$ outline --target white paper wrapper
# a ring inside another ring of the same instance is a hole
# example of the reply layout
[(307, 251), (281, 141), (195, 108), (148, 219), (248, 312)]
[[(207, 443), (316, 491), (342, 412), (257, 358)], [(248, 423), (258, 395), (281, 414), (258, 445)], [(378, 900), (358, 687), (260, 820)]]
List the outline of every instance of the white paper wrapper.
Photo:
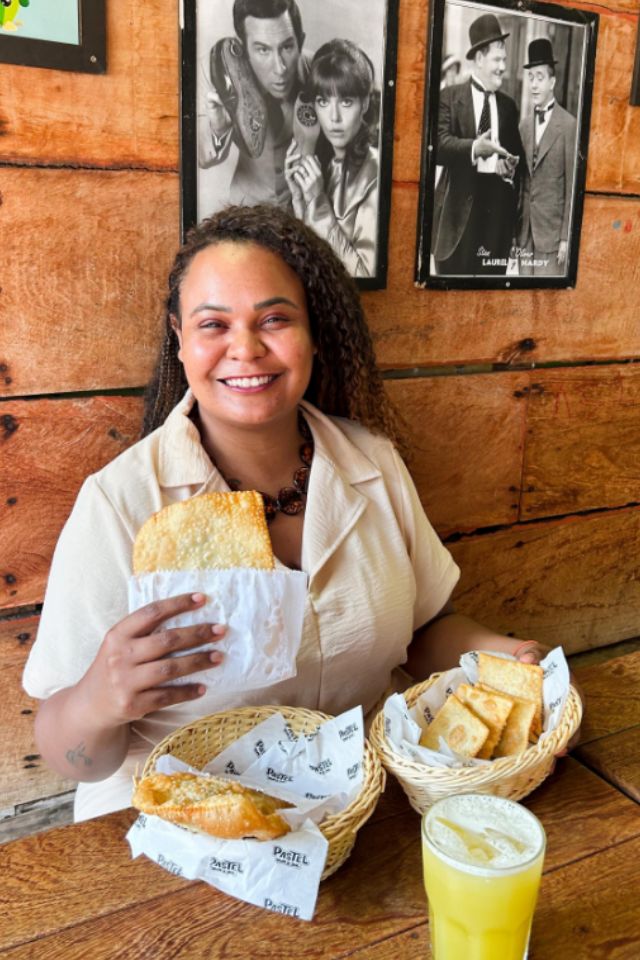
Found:
[[(174, 825), (154, 816), (140, 815), (127, 834), (133, 857), (144, 854), (170, 872), (188, 879), (199, 879), (239, 899), (273, 911), (306, 920), (312, 919), (329, 843), (316, 825), (328, 814), (344, 809), (360, 792), (363, 776), (364, 725), (360, 706), (320, 725), (315, 734), (296, 738), (282, 715), (274, 714), (228, 747), (206, 767), (205, 771), (232, 779), (294, 803), (295, 807), (279, 812), (292, 825), (292, 831), (275, 841), (239, 840), (221, 840)], [(192, 769), (176, 758), (165, 755), (159, 759), (156, 769), (161, 773)]]
[[(448, 696), (463, 682), (476, 683), (478, 676), (476, 652), (470, 652), (460, 657), (460, 667), (446, 672), (420, 696), (412, 708), (408, 707), (402, 694), (395, 694), (388, 698), (384, 707), (385, 735), (395, 750), (409, 759), (425, 763), (431, 766), (454, 768), (485, 765), (493, 761), (462, 758), (450, 749), (444, 740), (440, 737), (440, 751), (434, 751), (419, 745), (420, 737)], [(540, 664), (544, 671), (543, 684), (543, 720), (540, 741), (544, 740), (558, 725), (569, 693), (570, 681), (569, 670), (562, 648), (558, 647), (552, 650)], [(513, 660), (512, 656), (492, 651), (493, 655)]]
[(181, 655), (201, 649), (215, 649), (225, 653), (222, 663), (214, 668), (171, 681), (175, 684), (199, 682), (218, 684), (228, 693), (273, 685), (296, 675), (296, 658), (300, 646), (308, 575), (300, 571), (280, 570), (231, 569), (223, 570), (164, 571), (136, 576), (129, 578), (129, 613), (151, 602), (185, 593), (202, 592), (207, 598), (207, 603), (196, 611), (180, 615), (167, 621), (166, 627), (175, 627), (204, 622), (220, 623), (228, 627), (225, 636), (213, 643), (183, 651)]

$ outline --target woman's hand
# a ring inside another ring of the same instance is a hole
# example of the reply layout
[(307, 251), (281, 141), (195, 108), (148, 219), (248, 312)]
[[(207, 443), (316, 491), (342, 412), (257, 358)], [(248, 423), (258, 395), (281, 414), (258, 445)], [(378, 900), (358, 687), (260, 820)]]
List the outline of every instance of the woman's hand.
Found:
[(294, 138), (290, 144), (285, 155), (284, 170), (284, 177), (291, 194), (294, 214), (298, 219), (304, 219), (304, 200), (302, 190), (295, 178), (295, 174), (298, 169), (302, 157), (297, 143)]
[(530, 640), (526, 641), (518, 641), (516, 646), (511, 653), (518, 660), (524, 663), (533, 664), (539, 664), (549, 653), (551, 648), (545, 646), (536, 641)]
[(124, 618), (106, 634), (94, 662), (78, 685), (79, 691), (89, 698), (97, 724), (105, 728), (114, 728), (138, 719), (155, 710), (202, 696), (206, 690), (201, 684), (189, 683), (176, 686), (164, 686), (167, 682), (219, 665), (223, 655), (217, 651), (204, 651), (172, 657), (168, 656), (219, 639), (225, 634), (225, 627), (218, 624), (205, 623), (168, 629), (163, 627), (165, 621), (180, 614), (199, 609), (207, 599), (201, 594), (179, 596), (149, 604)]
[(303, 156), (300, 160), (293, 174), (295, 180), (301, 189), (306, 204), (310, 204), (314, 200), (324, 191), (324, 185), (321, 167), (318, 159), (314, 156)]

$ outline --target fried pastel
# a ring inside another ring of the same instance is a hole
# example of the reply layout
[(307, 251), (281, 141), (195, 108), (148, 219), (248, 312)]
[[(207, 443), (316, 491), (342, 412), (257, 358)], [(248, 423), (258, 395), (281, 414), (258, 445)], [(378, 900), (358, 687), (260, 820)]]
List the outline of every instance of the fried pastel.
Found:
[(261, 569), (274, 569), (274, 558), (261, 495), (256, 491), (236, 491), (207, 493), (169, 505), (150, 517), (138, 531), (133, 548), (133, 570), (136, 575), (160, 570), (223, 569), (246, 567)]
[(493, 758), (517, 755), (525, 751), (529, 747), (530, 732), (536, 706), (532, 701), (513, 697), (513, 706), (509, 715), (500, 739), (493, 752)]
[(452, 751), (465, 758), (477, 756), (489, 735), (489, 728), (452, 693), (437, 713), (420, 739), (420, 745), (436, 751), (440, 750), (439, 743), (439, 736), (444, 739)]
[(492, 690), (484, 690), (466, 683), (460, 685), (456, 691), (456, 695), (460, 701), (478, 717), (489, 728), (489, 736), (477, 755), (478, 759), (490, 759), (501, 737), (514, 702), (512, 698)]
[(542, 706), (543, 670), (539, 665), (523, 663), (519, 661), (495, 656), (479, 651), (478, 658), (478, 680), (480, 684), (484, 685), (513, 697), (525, 699), (533, 702), (536, 708), (531, 726), (530, 739), (535, 741), (540, 734), (542, 727)]
[(255, 838), (261, 840), (274, 839), (288, 832), (291, 828), (275, 811), (292, 805), (260, 792), (217, 777), (187, 773), (160, 774), (154, 772), (135, 783), (132, 805), (142, 812), (224, 839)]

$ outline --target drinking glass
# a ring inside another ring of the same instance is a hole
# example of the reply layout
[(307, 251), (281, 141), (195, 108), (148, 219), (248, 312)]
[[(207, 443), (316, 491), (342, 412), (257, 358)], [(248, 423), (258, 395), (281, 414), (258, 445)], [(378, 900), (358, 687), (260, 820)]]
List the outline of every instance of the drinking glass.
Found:
[(422, 839), (424, 879), (429, 906), (429, 921), (433, 960), (525, 960), (541, 875), (545, 848), (545, 832), (539, 820), (523, 806), (504, 798), (478, 794), (461, 794), (438, 800), (424, 815), (422, 821)]

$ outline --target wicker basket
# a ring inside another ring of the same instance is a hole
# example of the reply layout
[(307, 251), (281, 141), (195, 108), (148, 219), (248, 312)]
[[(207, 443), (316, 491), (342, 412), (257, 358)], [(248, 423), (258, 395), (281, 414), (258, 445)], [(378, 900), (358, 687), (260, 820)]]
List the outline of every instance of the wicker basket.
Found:
[[(543, 741), (530, 747), (522, 755), (496, 759), (487, 764), (460, 768), (433, 767), (404, 757), (392, 749), (385, 736), (383, 710), (376, 715), (369, 733), (369, 739), (386, 769), (396, 776), (404, 790), (412, 807), (421, 814), (440, 798), (459, 793), (486, 793), (515, 800), (523, 798), (535, 789), (552, 771), (555, 757), (566, 745), (580, 724), (582, 713), (581, 699), (571, 685), (561, 721), (553, 732)], [(404, 694), (408, 706), (412, 707), (420, 696), (441, 674), (434, 674), (426, 681), (409, 688)]]
[[(280, 713), (296, 734), (312, 733), (318, 725), (332, 717), (318, 711), (280, 706), (241, 707), (240, 708), (207, 716), (178, 729), (158, 743), (147, 759), (142, 774), (146, 775), (154, 771), (156, 760), (162, 755), (169, 753), (200, 770), (226, 747), (273, 714)], [(319, 827), (329, 844), (326, 863), (321, 879), (326, 879), (344, 863), (353, 848), (358, 830), (372, 814), (385, 784), (386, 775), (375, 752), (365, 738), (363, 764), (363, 785), (359, 794), (345, 809), (324, 819)]]

